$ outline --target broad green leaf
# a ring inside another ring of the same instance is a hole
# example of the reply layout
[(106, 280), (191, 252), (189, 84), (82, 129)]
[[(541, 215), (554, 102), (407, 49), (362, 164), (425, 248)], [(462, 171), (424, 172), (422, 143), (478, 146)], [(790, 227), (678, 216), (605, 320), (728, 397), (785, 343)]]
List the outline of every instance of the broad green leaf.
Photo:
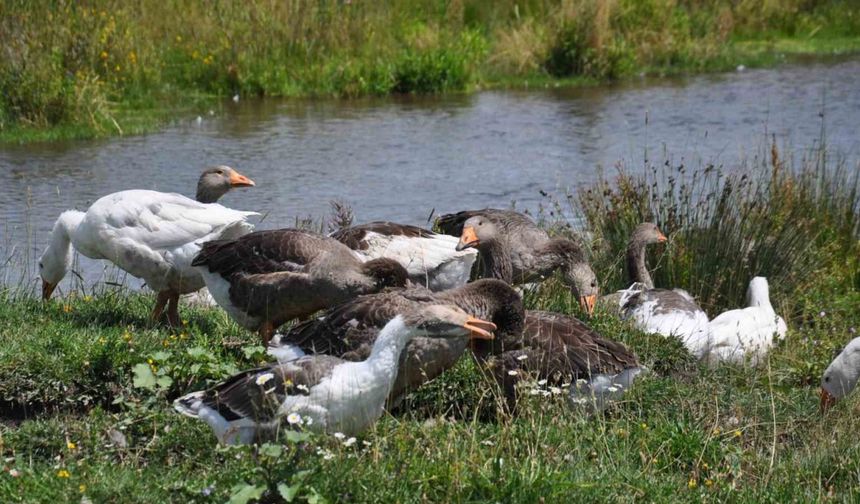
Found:
[(279, 494), (283, 497), (286, 502), (293, 502), (297, 494), (301, 487), (301, 483), (299, 483), (289, 486), (283, 483), (279, 483), (277, 487)]
[(133, 379), (133, 387), (142, 388), (152, 390), (156, 384), (156, 378), (148, 364), (144, 363), (140, 363), (133, 367), (134, 378)]
[(286, 437), (289, 442), (294, 443), (300, 443), (306, 441), (310, 438), (310, 434), (306, 432), (302, 432), (290, 430), (286, 431)]
[(157, 361), (162, 362), (166, 361), (171, 355), (171, 353), (169, 352), (163, 351), (159, 351), (152, 354), (152, 358)]
[(283, 452), (282, 446), (270, 443), (266, 443), (259, 447), (259, 453), (266, 456), (273, 458), (277, 458), (281, 456)]
[(231, 496), (228, 504), (246, 504), (252, 500), (258, 500), (262, 495), (265, 490), (266, 486), (258, 486), (246, 484), (239, 484), (231, 488)]

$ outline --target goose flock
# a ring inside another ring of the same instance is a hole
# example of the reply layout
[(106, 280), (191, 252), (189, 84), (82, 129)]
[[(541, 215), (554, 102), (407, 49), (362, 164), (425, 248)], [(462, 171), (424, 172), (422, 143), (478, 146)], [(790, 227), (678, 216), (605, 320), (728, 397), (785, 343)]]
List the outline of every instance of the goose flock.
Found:
[[(582, 247), (576, 240), (551, 236), (528, 216), (509, 209), (466, 210), (440, 216), (433, 231), (416, 226), (380, 221), (344, 228), (328, 236), (301, 229), (253, 230), (257, 212), (232, 210), (215, 202), (236, 187), (254, 187), (254, 182), (226, 165), (204, 170), (194, 200), (179, 194), (130, 189), (101, 197), (84, 212), (70, 210), (59, 215), (39, 262), (43, 299), (48, 300), (71, 266), (72, 248), (87, 257), (107, 260), (146, 283), (157, 295), (151, 318), (179, 326), (179, 296), (207, 288), (214, 302), (242, 327), (258, 333), (273, 360), (270, 364), (240, 373), (208, 389), (185, 394), (174, 402), (176, 411), (207, 423), (222, 444), (252, 443), (298, 425), (314, 432), (360, 434), (412, 391), (450, 369), (467, 352), (498, 382), (510, 412), (516, 411), (518, 383), (528, 379), (564, 391), (572, 409), (593, 415), (619, 399), (646, 370), (632, 350), (571, 315), (525, 309), (519, 289), (557, 275), (588, 318), (598, 305), (646, 332), (678, 339), (692, 355), (711, 366), (724, 362), (756, 366), (786, 333), (786, 324), (770, 304), (768, 280), (760, 276), (750, 279), (746, 306), (710, 318), (686, 290), (655, 287), (646, 262), (646, 247), (669, 240), (654, 223), (641, 223), (630, 236), (626, 253), (628, 288), (600, 297), (597, 278)], [(825, 410), (854, 389), (860, 377), (860, 337), (849, 343), (822, 377), (821, 410)], [(284, 332), (278, 328), (294, 321)]]

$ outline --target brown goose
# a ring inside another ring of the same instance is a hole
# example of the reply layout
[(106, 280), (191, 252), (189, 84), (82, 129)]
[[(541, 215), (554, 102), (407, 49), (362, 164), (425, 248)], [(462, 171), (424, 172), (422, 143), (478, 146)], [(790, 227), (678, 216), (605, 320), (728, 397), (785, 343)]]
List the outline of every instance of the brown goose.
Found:
[[(518, 347), (522, 347), (523, 307), (519, 295), (504, 282), (493, 279), (485, 279), (443, 292), (433, 292), (421, 287), (391, 291), (359, 297), (331, 310), (319, 319), (305, 322), (278, 336), (269, 351), (283, 361), (305, 353), (326, 354), (349, 360), (361, 360), (367, 358), (382, 328), (400, 312), (440, 303), (453, 305), (479, 318), (493, 322), (497, 328), (494, 341), (472, 341), (477, 353), (484, 355), (504, 351), (504, 347), (495, 348), (493, 342), (500, 338)], [(437, 376), (455, 364), (467, 347), (466, 338), (441, 339), (415, 338), (401, 355), (399, 372), (390, 392), (390, 404), (397, 404), (407, 393)]]
[[(577, 404), (585, 397), (594, 397), (601, 409), (604, 403), (614, 397), (607, 387), (626, 388), (640, 370), (636, 358), (624, 345), (607, 340), (578, 319), (548, 312), (523, 311), (521, 299), (509, 285), (496, 279), (483, 279), (449, 291), (434, 293), (422, 288), (394, 291), (360, 297), (330, 311), (320, 319), (306, 322), (279, 336), (269, 351), (283, 361), (308, 353), (330, 354), (348, 360), (359, 360), (366, 357), (382, 326), (401, 310), (421, 305), (444, 302), (452, 304), (483, 319), (492, 321), (497, 327), (493, 341), (472, 341), (472, 351), (480, 361), (488, 362), (496, 379), (502, 387), (512, 411), (516, 404), (515, 385), (522, 376), (519, 371), (526, 371), (538, 379), (547, 379), (558, 385), (578, 378), (586, 381), (571, 390), (571, 397)], [(418, 338), (410, 343), (400, 358), (400, 371), (391, 392), (390, 401), (395, 406), (408, 393), (454, 365), (467, 347), (464, 339), (441, 340)], [(590, 400), (586, 406), (594, 406)]]
[(443, 215), (435, 223), (441, 231), (447, 234), (461, 237), (456, 249), (477, 248), (479, 252), (479, 278), (498, 278), (512, 284), (521, 284), (543, 279), (559, 268), (564, 272), (564, 279), (578, 299), (583, 310), (591, 315), (598, 293), (597, 279), (582, 250), (574, 241), (564, 238), (551, 238), (528, 217), (515, 211), (492, 209), (486, 209)]
[(700, 358), (705, 354), (710, 346), (709, 320), (706, 314), (698, 305), (689, 293), (681, 289), (656, 289), (646, 265), (645, 250), (647, 245), (667, 241), (665, 236), (654, 223), (642, 223), (633, 231), (627, 252), (627, 264), (632, 286), (607, 297), (610, 303), (615, 303), (624, 318), (631, 319), (637, 327), (644, 331), (679, 338), (693, 355)]
[(434, 291), (439, 291), (457, 287), (468, 282), (477, 251), (473, 249), (456, 251), (457, 239), (444, 234), (439, 234), (416, 226), (381, 221), (349, 227), (334, 232), (330, 236), (340, 241), (352, 249), (364, 260), (386, 257), (397, 260), (409, 273), (411, 282), (422, 285)]
[[(562, 384), (572, 383), (568, 395), (573, 406), (591, 411), (602, 411), (610, 402), (619, 398), (643, 369), (640, 365), (636, 356), (623, 344), (607, 339), (586, 324), (575, 318), (551, 312), (530, 310), (525, 312), (523, 346), (505, 351), (490, 359), (490, 366), (497, 381), (501, 384), (511, 410), (515, 409), (516, 401), (515, 385), (526, 376), (537, 379), (544, 385), (552, 385), (559, 391)], [(512, 341), (507, 347), (516, 347), (516, 341)]]
[(399, 263), (390, 259), (377, 259), (362, 263), (349, 248), (336, 240), (307, 231), (291, 229), (254, 232), (237, 239), (213, 241), (205, 244), (192, 263), (201, 273), (213, 297), (239, 324), (251, 330), (259, 331), (266, 345), (276, 328), (294, 318), (306, 317), (317, 311), (348, 300), (361, 294), (377, 292), (386, 287), (406, 286), (407, 272)]
[(493, 338), (494, 324), (470, 316), (454, 306), (436, 304), (402, 308), (383, 326), (364, 360), (352, 362), (325, 355), (314, 355), (243, 372), (207, 390), (189, 394), (176, 400), (173, 405), (179, 413), (205, 421), (223, 444), (250, 443), (275, 433), (284, 419), (291, 425), (300, 424), (313, 431), (353, 435), (362, 433), (380, 417), (398, 370), (398, 364), (405, 346), (416, 337), (443, 338)]
[(200, 249), (200, 242), (222, 238), (233, 238), (252, 231), (254, 226), (247, 220), (258, 213), (233, 210), (212, 202), (234, 187), (253, 186), (253, 181), (224, 166), (207, 169), (198, 180), (198, 194), (204, 201), (196, 201), (179, 194), (144, 190), (126, 190), (107, 195), (97, 200), (84, 212), (69, 210), (60, 215), (52, 230), (49, 244), (39, 262), (40, 275), (43, 280), (42, 298), (47, 300), (66, 273), (72, 261), (71, 246), (86, 257), (108, 260), (134, 276), (143, 279), (149, 287), (159, 294), (152, 315), (153, 319), (160, 318), (166, 307), (168, 323), (179, 326), (178, 302), (180, 295), (200, 290), (204, 284), (200, 274), (191, 267), (191, 260)]

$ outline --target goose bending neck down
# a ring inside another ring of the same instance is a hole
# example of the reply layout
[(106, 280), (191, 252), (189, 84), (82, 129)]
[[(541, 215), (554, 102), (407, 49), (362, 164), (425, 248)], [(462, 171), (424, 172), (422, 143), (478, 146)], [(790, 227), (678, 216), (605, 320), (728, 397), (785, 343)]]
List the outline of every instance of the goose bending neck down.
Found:
[[(593, 313), (598, 291), (597, 279), (582, 249), (572, 240), (565, 238), (551, 238), (527, 218), (514, 212), (495, 211), (485, 214), (478, 212), (464, 221), (456, 251), (472, 248), (478, 249), (482, 263), (479, 276), (483, 278), (497, 278), (512, 284), (523, 284), (546, 278), (559, 268), (563, 274), (563, 279), (579, 302), (582, 310), (589, 314)], [(452, 219), (449, 215), (440, 219)]]
[(295, 414), (309, 430), (320, 432), (339, 432), (349, 435), (359, 434), (373, 424), (380, 416), (397, 372), (400, 356), (407, 343), (416, 336), (441, 338), (468, 336), (481, 339), (493, 339), (494, 324), (470, 316), (458, 308), (448, 305), (433, 305), (398, 315), (385, 325), (374, 343), (369, 357), (364, 361), (350, 362), (326, 355), (307, 356), (291, 361), (243, 372), (208, 390), (190, 394), (176, 400), (174, 404), (178, 412), (204, 421), (212, 428), (219, 441), (225, 444), (249, 443), (275, 435), (282, 420)]
[(821, 413), (825, 412), (855, 389), (860, 378), (860, 337), (852, 339), (826, 369), (821, 379), (820, 400)]
[[(62, 213), (53, 226), (46, 249), (38, 261), (42, 284), (42, 299), (49, 299), (70, 268), (72, 260), (72, 246), (85, 257), (109, 260), (125, 271), (144, 280), (159, 295), (152, 316), (157, 319), (167, 306), (169, 323), (179, 325), (178, 300), (180, 295), (198, 290), (204, 285), (200, 274), (190, 268), (190, 261), (203, 241), (236, 237), (251, 231), (254, 227), (246, 220), (257, 213), (232, 210), (215, 203), (199, 202), (178, 194), (144, 190), (129, 190), (110, 194), (99, 199), (84, 212), (71, 210)], [(213, 201), (234, 187), (254, 186), (254, 182), (229, 167), (221, 166), (206, 170), (198, 181), (198, 197)]]

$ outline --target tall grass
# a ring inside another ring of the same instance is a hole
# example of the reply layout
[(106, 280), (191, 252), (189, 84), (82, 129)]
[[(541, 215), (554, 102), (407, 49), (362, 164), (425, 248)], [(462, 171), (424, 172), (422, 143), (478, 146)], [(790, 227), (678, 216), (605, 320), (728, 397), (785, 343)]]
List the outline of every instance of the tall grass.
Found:
[(203, 3), (144, 0), (132, 4), (115, 0), (36, 2), (10, 0), (0, 4), (0, 131), (80, 126), (95, 134), (128, 132), (138, 125), (128, 117), (128, 110), (154, 110), (160, 106), (193, 103), (202, 96), (241, 96), (353, 95), (450, 91), (508, 76), (538, 76), (615, 78), (641, 71), (659, 72), (724, 67), (731, 63), (735, 40), (793, 38), (808, 41), (860, 36), (860, 6), (840, 1), (775, 0), (767, 2), (717, 0), (713, 2), (670, 0), (487, 0), (285, 1), (252, 0), (245, 2), (222, 0)]
[(623, 254), (633, 228), (642, 221), (654, 221), (670, 238), (667, 248), (652, 247), (649, 263), (655, 270), (654, 279), (657, 286), (682, 287), (690, 291), (710, 314), (742, 305), (748, 282), (754, 276), (768, 276), (774, 297), (783, 300), (785, 309), (797, 310), (805, 293), (822, 282), (824, 276), (834, 277), (843, 288), (855, 286), (857, 275), (860, 227), (860, 172), (843, 160), (831, 158), (822, 143), (799, 157), (783, 158), (774, 140), (769, 150), (731, 167), (706, 166), (692, 169), (684, 165), (663, 164), (658, 166), (648, 163), (637, 173), (620, 169), (613, 181), (603, 179), (594, 186), (581, 189), (573, 201), (592, 239), (593, 262), (606, 292), (625, 287), (628, 283)]

